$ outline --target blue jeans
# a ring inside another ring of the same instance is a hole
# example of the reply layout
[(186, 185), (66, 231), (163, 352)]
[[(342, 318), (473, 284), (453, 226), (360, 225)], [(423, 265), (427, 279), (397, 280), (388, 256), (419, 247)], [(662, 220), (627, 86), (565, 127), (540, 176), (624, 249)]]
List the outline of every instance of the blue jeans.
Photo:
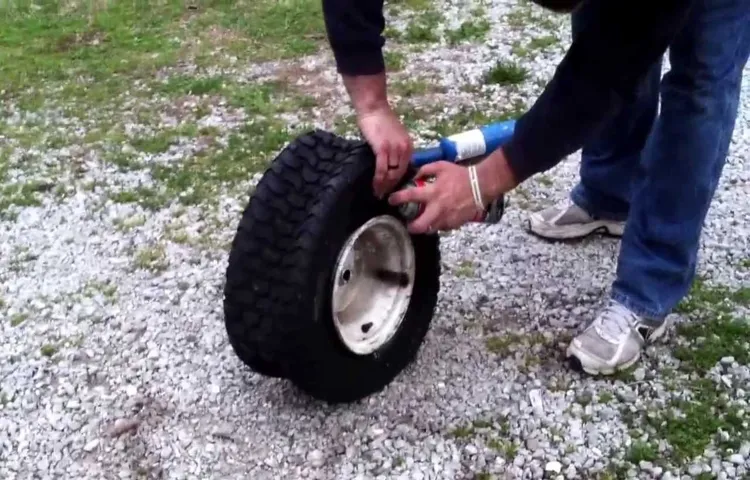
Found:
[[(611, 296), (638, 314), (657, 321), (663, 319), (687, 294), (694, 278), (703, 224), (722, 172), (736, 119), (743, 70), (750, 54), (750, 2), (746, 0), (699, 0), (687, 23), (673, 41), (668, 51), (671, 69), (661, 78), (662, 60), (654, 64), (641, 86), (638, 100), (628, 106), (591, 142), (583, 147), (579, 183), (571, 193), (571, 200), (597, 217), (626, 220)], [(589, 0), (573, 16), (573, 36), (588, 22), (596, 20), (596, 9), (600, 0)], [(657, 111), (661, 95), (661, 112)]]

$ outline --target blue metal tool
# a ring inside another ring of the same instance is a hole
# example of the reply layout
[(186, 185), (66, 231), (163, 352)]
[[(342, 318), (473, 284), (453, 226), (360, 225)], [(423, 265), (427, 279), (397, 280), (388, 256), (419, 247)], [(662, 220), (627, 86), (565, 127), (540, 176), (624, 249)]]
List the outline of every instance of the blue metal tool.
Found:
[(508, 141), (512, 137), (515, 127), (515, 119), (493, 123), (477, 128), (439, 139), (438, 146), (415, 150), (412, 159), (413, 165), (417, 167), (438, 161), (445, 161), (458, 162), (486, 155), (494, 151)]

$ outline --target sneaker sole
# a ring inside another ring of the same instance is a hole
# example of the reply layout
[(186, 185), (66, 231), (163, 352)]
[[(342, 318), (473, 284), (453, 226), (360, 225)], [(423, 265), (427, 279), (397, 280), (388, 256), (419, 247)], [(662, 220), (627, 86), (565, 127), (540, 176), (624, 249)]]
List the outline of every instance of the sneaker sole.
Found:
[(555, 226), (533, 216), (527, 222), (528, 230), (537, 235), (544, 238), (558, 240), (578, 239), (586, 237), (595, 233), (604, 233), (614, 237), (622, 237), (624, 230), (624, 223), (608, 221), (597, 221), (585, 224), (570, 225), (564, 226)]
[[(635, 357), (623, 363), (616, 365), (606, 365), (597, 358), (590, 355), (585, 351), (576, 346), (575, 342), (572, 340), (566, 351), (566, 356), (572, 367), (576, 370), (583, 371), (590, 375), (612, 375), (620, 371), (626, 370), (633, 366), (641, 357), (641, 351), (637, 352)], [(665, 319), (662, 325), (655, 330), (649, 339), (650, 344), (659, 338), (665, 333), (669, 323), (669, 319)]]
[[(613, 366), (603, 365), (601, 361), (591, 356), (584, 351), (576, 347), (571, 343), (566, 352), (566, 355), (571, 365), (575, 370), (582, 371), (592, 376), (601, 375), (612, 375), (620, 371), (626, 370), (633, 366), (640, 358), (640, 352), (637, 353), (633, 359), (621, 364)], [(598, 367), (593, 366), (598, 364)]]

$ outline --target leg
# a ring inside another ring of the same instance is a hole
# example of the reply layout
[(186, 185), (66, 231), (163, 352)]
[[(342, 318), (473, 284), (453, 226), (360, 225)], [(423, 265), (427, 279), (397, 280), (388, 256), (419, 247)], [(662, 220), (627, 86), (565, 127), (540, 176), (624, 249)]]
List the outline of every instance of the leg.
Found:
[(613, 285), (612, 304), (570, 345), (568, 352), (588, 373), (608, 373), (627, 367), (636, 361), (644, 344), (660, 335), (666, 326), (664, 319), (688, 291), (694, 277), (703, 223), (721, 175), (736, 120), (742, 75), (750, 53), (750, 11), (745, 0), (700, 0), (688, 23), (670, 47), (671, 70), (662, 81), (662, 110), (643, 152), (642, 170), (635, 181), (631, 205), (618, 262), (617, 278)]
[[(571, 193), (572, 200), (580, 207), (594, 217), (623, 221), (627, 218), (631, 197), (631, 186), (637, 167), (641, 160), (641, 152), (651, 131), (658, 111), (659, 93), (662, 64), (661, 59), (653, 65), (644, 79), (638, 96), (632, 104), (626, 106), (600, 133), (595, 139), (583, 147), (581, 154), (580, 181)], [(590, 22), (596, 21), (598, 2), (590, 2), (572, 16), (572, 32), (574, 36)]]
[[(662, 60), (654, 64), (643, 82), (639, 96), (633, 103), (627, 106), (600, 132), (599, 136), (582, 148), (579, 184), (571, 192), (570, 199), (566, 199), (554, 206), (531, 215), (528, 228), (534, 233), (547, 238), (579, 238), (601, 230), (617, 236), (621, 235), (624, 228), (624, 222), (628, 215), (632, 180), (641, 158), (641, 151), (651, 131), (658, 109), (659, 89)], [(589, 23), (596, 21), (601, 1), (590, 0), (572, 15), (572, 31), (574, 39)]]

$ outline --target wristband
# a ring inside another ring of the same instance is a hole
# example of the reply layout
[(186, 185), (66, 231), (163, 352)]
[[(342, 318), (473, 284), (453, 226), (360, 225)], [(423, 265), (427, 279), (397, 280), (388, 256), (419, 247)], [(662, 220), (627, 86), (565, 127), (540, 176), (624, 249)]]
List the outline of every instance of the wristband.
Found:
[(473, 197), (476, 205), (478, 209), (482, 210), (486, 209), (483, 201), (476, 171), (476, 165), (472, 165), (468, 167), (469, 173), (470, 184), (472, 191)]

